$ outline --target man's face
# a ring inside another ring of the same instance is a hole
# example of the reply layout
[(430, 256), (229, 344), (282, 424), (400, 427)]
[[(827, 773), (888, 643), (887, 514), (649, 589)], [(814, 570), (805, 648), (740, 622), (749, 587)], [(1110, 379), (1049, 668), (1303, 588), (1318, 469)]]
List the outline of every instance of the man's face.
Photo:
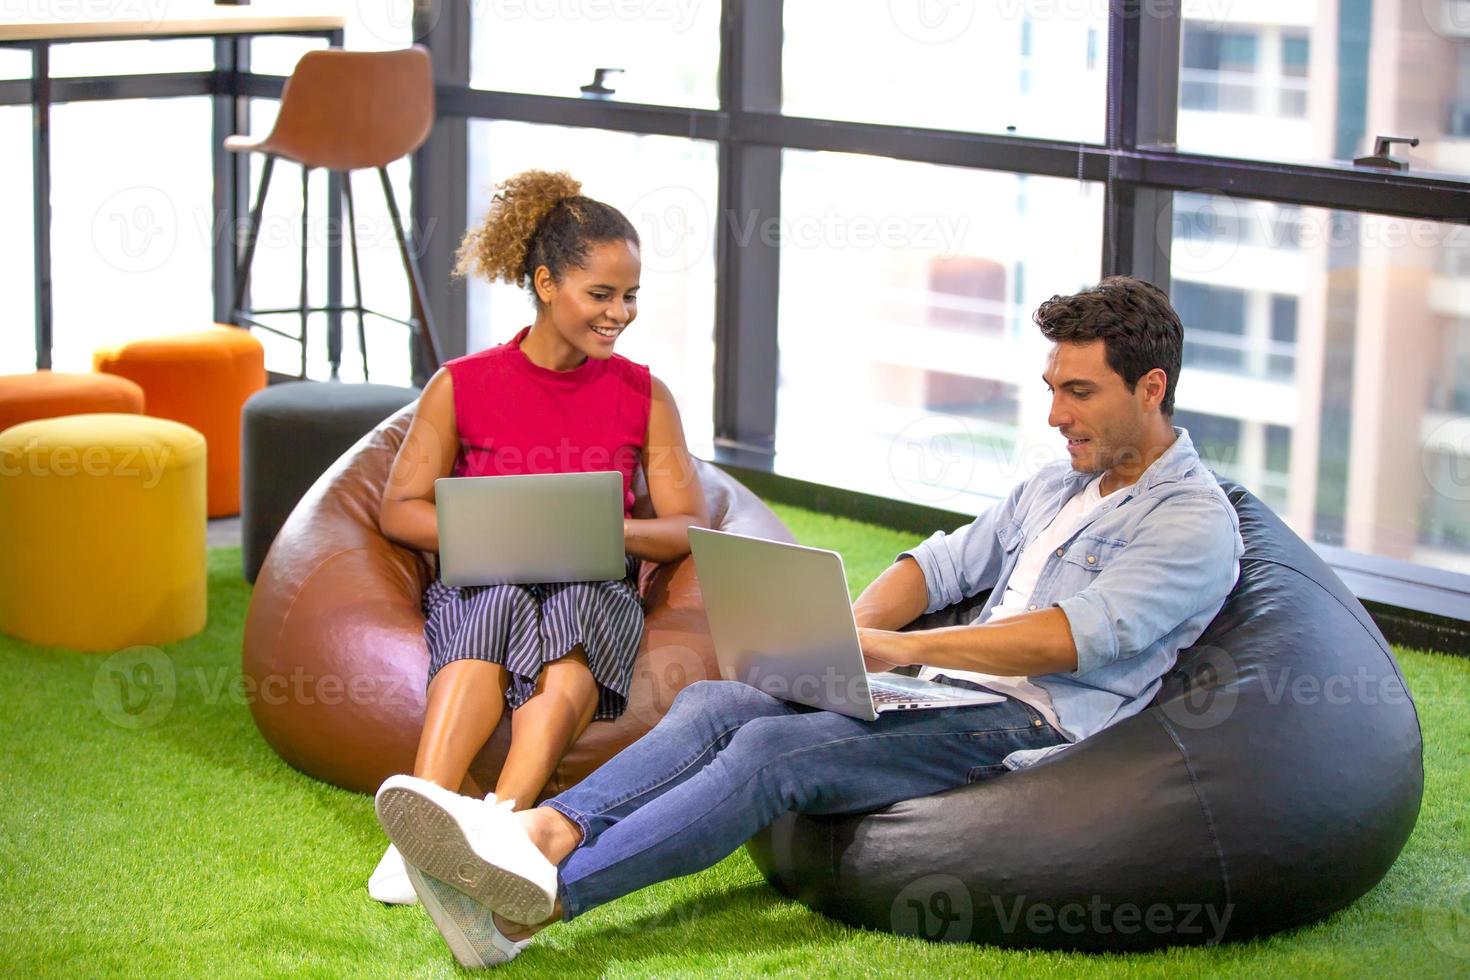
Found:
[(1043, 378), (1053, 396), (1048, 422), (1067, 438), (1067, 448), (1073, 468), (1079, 472), (1098, 473), (1139, 458), (1145, 429), (1145, 413), (1141, 398), (1146, 388), (1142, 378), (1134, 391), (1130, 392), (1122, 377), (1106, 363), (1104, 340), (1085, 342), (1062, 342), (1052, 345)]

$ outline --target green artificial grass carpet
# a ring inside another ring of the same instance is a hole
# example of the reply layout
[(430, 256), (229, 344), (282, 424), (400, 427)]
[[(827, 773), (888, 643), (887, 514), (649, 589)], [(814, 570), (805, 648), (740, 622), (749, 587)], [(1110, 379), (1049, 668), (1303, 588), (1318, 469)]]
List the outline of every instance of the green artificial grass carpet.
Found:
[[(240, 641), (250, 588), (241, 578), (238, 548), (210, 552), (210, 625), (199, 637), (127, 658), (44, 649), (0, 637), (6, 681), (0, 688), (0, 974), (9, 976), (450, 975), (459, 969), (421, 908), (381, 907), (366, 895), (365, 880), (386, 847), (368, 798), (323, 784), (287, 767), (264, 742), (251, 720), (239, 673)], [(1319, 924), (1249, 943), (1123, 956), (1019, 952), (966, 945), (940, 945), (842, 926), (780, 897), (765, 884), (742, 849), (707, 872), (655, 886), (546, 932), (501, 975), (614, 976), (745, 976), (750, 974), (991, 976), (1309, 975), (1313, 977), (1470, 974), (1470, 662), (1430, 653), (1399, 651), (1425, 732), (1426, 791), (1417, 830), (1384, 881), (1354, 905)], [(911, 538), (888, 530), (787, 507), (776, 508), (802, 541), (842, 552), (855, 590), (875, 576)]]

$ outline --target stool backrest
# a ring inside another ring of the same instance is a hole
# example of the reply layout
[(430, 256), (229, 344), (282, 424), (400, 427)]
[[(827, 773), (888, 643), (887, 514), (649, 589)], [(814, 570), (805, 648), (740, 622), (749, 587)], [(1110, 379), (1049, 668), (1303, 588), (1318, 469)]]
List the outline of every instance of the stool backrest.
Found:
[(434, 120), (434, 93), (431, 58), (425, 48), (417, 45), (404, 49), (376, 52), (347, 51), (338, 49), (312, 51), (303, 56), (285, 83), (275, 127), (259, 149), (311, 166), (340, 171), (383, 166), (417, 149), (427, 138)]

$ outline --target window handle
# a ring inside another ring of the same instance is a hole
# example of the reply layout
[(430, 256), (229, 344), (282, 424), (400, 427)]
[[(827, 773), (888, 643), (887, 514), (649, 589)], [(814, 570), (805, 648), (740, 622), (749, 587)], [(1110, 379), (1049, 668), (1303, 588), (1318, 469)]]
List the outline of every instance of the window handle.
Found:
[(592, 82), (581, 86), (580, 90), (584, 96), (595, 98), (604, 98), (615, 93), (614, 89), (606, 84), (608, 75), (615, 72), (622, 73), (625, 69), (608, 67), (599, 67), (594, 70), (594, 78)]
[(1409, 164), (1407, 160), (1395, 157), (1389, 154), (1393, 143), (1402, 143), (1414, 148), (1419, 145), (1420, 140), (1415, 137), (1377, 136), (1374, 143), (1374, 150), (1372, 155), (1354, 158), (1354, 165), (1396, 170), (1409, 170)]

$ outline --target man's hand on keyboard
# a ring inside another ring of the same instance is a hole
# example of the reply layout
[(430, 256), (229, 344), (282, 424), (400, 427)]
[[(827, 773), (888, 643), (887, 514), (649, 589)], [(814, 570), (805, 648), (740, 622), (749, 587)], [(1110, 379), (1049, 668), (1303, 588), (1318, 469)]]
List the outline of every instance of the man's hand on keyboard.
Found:
[(870, 672), (884, 672), (910, 663), (905, 650), (912, 635), (891, 631), (859, 627), (858, 633), (866, 668)]

